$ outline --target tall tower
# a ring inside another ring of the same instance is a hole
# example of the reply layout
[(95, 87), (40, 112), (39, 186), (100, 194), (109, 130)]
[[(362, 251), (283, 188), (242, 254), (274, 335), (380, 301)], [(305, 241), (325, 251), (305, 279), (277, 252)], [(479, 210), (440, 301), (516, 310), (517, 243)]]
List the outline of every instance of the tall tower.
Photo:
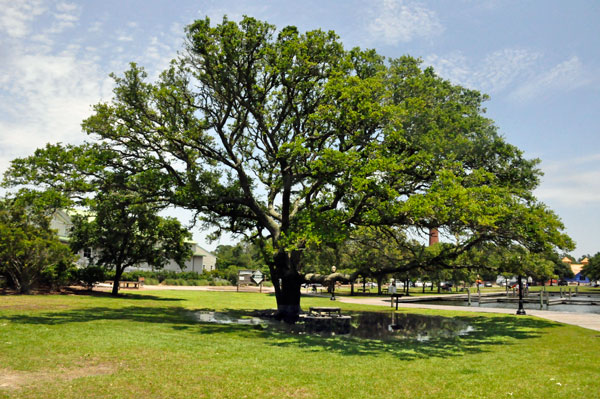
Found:
[(439, 233), (437, 228), (430, 228), (429, 233), (429, 246), (430, 246), (439, 242)]

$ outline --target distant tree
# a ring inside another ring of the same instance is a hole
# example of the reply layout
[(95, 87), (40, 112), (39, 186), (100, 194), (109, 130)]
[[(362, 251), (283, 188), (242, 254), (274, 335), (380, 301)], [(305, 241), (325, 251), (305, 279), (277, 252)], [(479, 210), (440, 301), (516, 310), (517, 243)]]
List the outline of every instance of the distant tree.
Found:
[(582, 270), (583, 275), (587, 277), (591, 280), (600, 280), (600, 252), (599, 252), (592, 256), (588, 256), (588, 260), (589, 262)]
[[(570, 266), (566, 263), (561, 260), (567, 255), (560, 255), (557, 253), (553, 253), (548, 256), (548, 259), (551, 260), (554, 265), (552, 278), (564, 279), (573, 278), (574, 274)], [(571, 260), (574, 261), (574, 258)]]
[(253, 269), (263, 264), (259, 257), (260, 255), (251, 243), (241, 242), (234, 245), (219, 245), (214, 252), (217, 258), (216, 265), (216, 269), (224, 269), (232, 265), (244, 269)]
[(86, 248), (94, 249), (94, 254), (91, 263), (101, 266), (108, 270), (114, 270), (112, 295), (117, 295), (122, 274), (127, 267), (145, 263), (157, 269), (163, 268), (171, 259), (184, 269), (185, 262), (192, 254), (190, 245), (184, 242), (192, 236), (176, 219), (160, 217), (152, 206), (146, 203), (140, 203), (136, 195), (124, 192), (99, 192), (91, 202), (88, 215), (77, 215), (73, 217), (73, 226), (70, 237), (70, 247), (76, 252)]
[(29, 293), (40, 280), (45, 272), (49, 273), (51, 268), (71, 264), (75, 259), (68, 247), (60, 242), (55, 231), (50, 229), (52, 206), (47, 200), (54, 199), (48, 196), (41, 198), (36, 198), (32, 201), (32, 197), (19, 196), (0, 200), (0, 273), (7, 277), (9, 282), (21, 293)]

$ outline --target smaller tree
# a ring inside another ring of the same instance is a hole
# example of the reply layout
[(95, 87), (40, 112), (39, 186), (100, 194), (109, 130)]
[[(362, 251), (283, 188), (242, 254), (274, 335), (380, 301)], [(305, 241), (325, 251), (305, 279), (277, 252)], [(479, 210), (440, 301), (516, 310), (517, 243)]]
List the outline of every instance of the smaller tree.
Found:
[(593, 256), (588, 257), (588, 264), (582, 269), (582, 273), (592, 281), (596, 280), (600, 280), (600, 251)]
[(192, 237), (176, 219), (160, 217), (150, 204), (139, 202), (135, 194), (124, 192), (106, 192), (97, 194), (90, 207), (91, 214), (74, 216), (70, 244), (72, 249), (76, 252), (86, 248), (94, 248), (92, 263), (114, 271), (112, 295), (117, 295), (122, 274), (127, 267), (145, 263), (157, 269), (163, 268), (171, 259), (182, 268), (192, 254), (190, 246), (184, 241)]
[(40, 198), (21, 196), (0, 201), (0, 273), (6, 276), (11, 284), (21, 293), (28, 293), (40, 280), (44, 272), (50, 268), (59, 264), (68, 265), (74, 261), (74, 257), (68, 247), (60, 242), (55, 232), (50, 229), (50, 204), (43, 201), (52, 199), (52, 195), (41, 195)]

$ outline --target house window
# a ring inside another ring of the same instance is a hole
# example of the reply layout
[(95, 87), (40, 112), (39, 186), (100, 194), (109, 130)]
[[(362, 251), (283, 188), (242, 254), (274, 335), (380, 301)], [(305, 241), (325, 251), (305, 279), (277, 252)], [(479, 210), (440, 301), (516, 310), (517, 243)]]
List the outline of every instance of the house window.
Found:
[(91, 248), (84, 248), (84, 257), (90, 259), (91, 259)]

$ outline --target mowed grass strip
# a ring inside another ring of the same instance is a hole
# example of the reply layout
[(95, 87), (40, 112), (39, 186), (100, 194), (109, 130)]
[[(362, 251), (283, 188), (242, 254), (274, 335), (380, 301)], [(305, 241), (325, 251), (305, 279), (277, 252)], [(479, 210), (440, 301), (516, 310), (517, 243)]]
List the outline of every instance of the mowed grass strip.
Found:
[[(101, 295), (4, 296), (0, 298), (0, 398), (286, 398), (380, 398), (399, 397), (422, 398), (600, 398), (600, 333), (529, 317), (423, 310), (410, 312), (462, 318), (477, 329), (467, 336), (425, 342), (364, 340), (350, 338), (297, 335), (246, 325), (220, 325), (197, 323), (191, 315), (198, 310), (222, 310), (244, 315), (255, 309), (274, 308), (276, 303), (272, 295), (250, 293), (183, 291), (144, 291), (117, 298)], [(303, 307), (332, 305), (328, 299), (303, 298)], [(347, 311), (365, 310), (390, 311), (382, 308), (336, 303)]]

